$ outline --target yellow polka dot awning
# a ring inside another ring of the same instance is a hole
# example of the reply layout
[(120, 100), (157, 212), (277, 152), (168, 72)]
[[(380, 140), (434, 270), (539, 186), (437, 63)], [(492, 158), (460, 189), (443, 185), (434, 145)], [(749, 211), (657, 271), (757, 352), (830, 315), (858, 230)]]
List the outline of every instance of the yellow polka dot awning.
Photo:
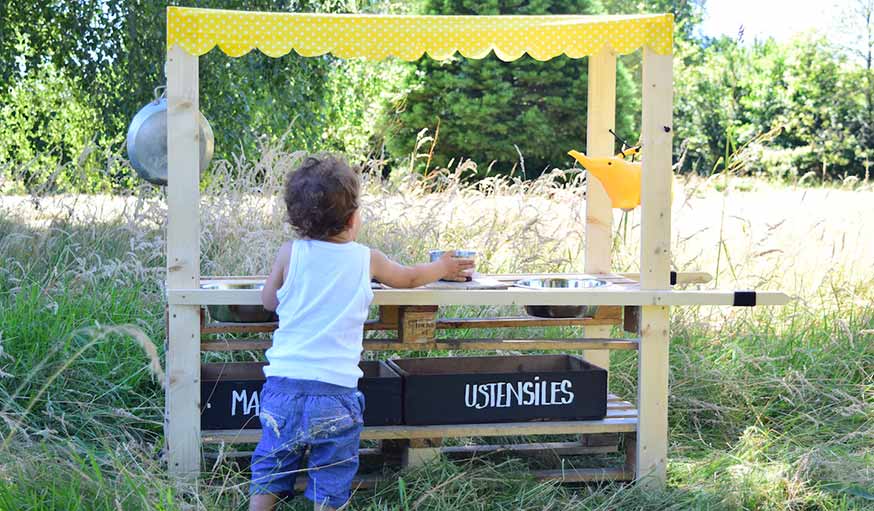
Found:
[(669, 14), (616, 16), (552, 15), (534, 16), (509, 15), (495, 16), (420, 16), (252, 12), (173, 7), (167, 7), (167, 48), (177, 45), (192, 55), (203, 55), (216, 46), (228, 56), (239, 57), (256, 48), (270, 57), (279, 57), (293, 50), (304, 57), (317, 56), (330, 53), (337, 57), (378, 60), (393, 56), (408, 61), (418, 60), (424, 53), (439, 61), (448, 58), (457, 52), (466, 58), (482, 59), (492, 50), (500, 60), (513, 61), (526, 53), (537, 60), (547, 60), (563, 54), (575, 59), (591, 55), (609, 45), (617, 54), (628, 54), (646, 45), (661, 55), (672, 54), (673, 16)]

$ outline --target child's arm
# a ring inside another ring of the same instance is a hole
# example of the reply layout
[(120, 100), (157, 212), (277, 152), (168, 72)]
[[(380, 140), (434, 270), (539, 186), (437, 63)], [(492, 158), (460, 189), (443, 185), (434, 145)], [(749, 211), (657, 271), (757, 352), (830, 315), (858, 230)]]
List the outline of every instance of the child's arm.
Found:
[(264, 308), (270, 311), (275, 311), (278, 305), (278, 300), (276, 294), (283, 284), (286, 277), (286, 273), (290, 259), (292, 243), (287, 241), (280, 248), (275, 260), (270, 274), (267, 278), (261, 292), (261, 297)]
[(469, 276), (474, 268), (474, 260), (455, 258), (451, 252), (445, 253), (440, 259), (435, 262), (410, 266), (404, 266), (391, 260), (378, 250), (371, 249), (371, 276), (380, 282), (394, 288), (409, 288), (418, 287), (438, 280), (442, 278), (459, 279)]

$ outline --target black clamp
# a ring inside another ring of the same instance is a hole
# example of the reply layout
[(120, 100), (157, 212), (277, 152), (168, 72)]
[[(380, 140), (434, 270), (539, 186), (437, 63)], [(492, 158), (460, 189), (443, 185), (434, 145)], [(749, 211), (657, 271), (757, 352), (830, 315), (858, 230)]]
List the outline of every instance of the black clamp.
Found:
[(675, 271), (670, 271), (670, 285), (672, 286), (677, 284), (677, 272)]
[(735, 291), (733, 299), (733, 306), (746, 307), (752, 307), (756, 306), (756, 291)]

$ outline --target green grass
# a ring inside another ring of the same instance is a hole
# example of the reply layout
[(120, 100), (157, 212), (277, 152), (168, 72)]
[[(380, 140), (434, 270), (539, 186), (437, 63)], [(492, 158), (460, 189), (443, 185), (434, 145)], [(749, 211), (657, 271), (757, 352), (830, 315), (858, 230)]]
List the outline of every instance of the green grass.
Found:
[[(551, 509), (804, 509), (819, 510), (874, 509), (874, 299), (871, 267), (863, 254), (854, 270), (833, 267), (816, 284), (791, 290), (799, 299), (780, 309), (725, 310), (706, 308), (676, 309), (672, 321), (669, 480), (665, 492), (650, 492), (629, 484), (565, 486), (531, 480), (521, 460), (490, 458), (467, 463), (438, 462), (416, 470), (402, 472), (398, 480), (355, 495), (352, 508), (372, 510)], [(20, 206), (5, 209), (0, 202), (0, 472), (0, 510), (118, 510), (242, 509), (246, 506), (247, 475), (229, 464), (205, 472), (198, 494), (174, 486), (161, 461), (163, 391), (155, 379), (153, 361), (141, 344), (148, 342), (161, 351), (164, 328), (161, 284), (163, 257), (160, 224), (147, 207), (132, 223), (122, 216), (89, 214), (78, 218)], [(531, 258), (530, 265), (517, 268), (499, 255), (534, 251), (542, 234), (514, 237), (527, 223), (520, 207), (505, 223), (486, 228), (465, 224), (441, 232), (441, 218), (428, 219), (426, 236), (414, 237), (405, 225), (372, 219), (367, 241), (382, 246), (405, 247), (399, 257), (413, 260), (444, 236), (472, 240), (487, 236), (494, 249), (491, 270), (571, 268), (580, 251), (568, 244), (562, 259)], [(253, 256), (230, 244), (252, 225), (234, 222), (242, 213), (218, 206), (208, 210), (205, 272), (255, 273), (268, 258), (273, 234), (244, 239)], [(635, 352), (614, 352), (610, 387), (621, 396), (633, 397), (637, 373)], [(731, 274), (775, 275), (778, 282), (785, 281), (781, 266), (764, 256), (767, 266), (757, 266), (733, 253), (732, 267), (722, 272), (720, 286), (731, 287)], [(448, 193), (416, 202), (450, 203), (456, 197)], [(561, 247), (566, 234), (556, 227), (549, 246)], [(471, 336), (502, 336), (506, 330), (461, 332)], [(685, 259), (696, 251), (680, 245), (676, 257)], [(461, 308), (451, 314), (482, 314), (476, 308)], [(307, 509), (304, 501), (296, 500), (287, 509)], [(537, 191), (524, 193), (532, 200), (544, 199)], [(243, 353), (237, 359), (253, 359), (259, 354)], [(573, 328), (548, 332), (573, 335)]]

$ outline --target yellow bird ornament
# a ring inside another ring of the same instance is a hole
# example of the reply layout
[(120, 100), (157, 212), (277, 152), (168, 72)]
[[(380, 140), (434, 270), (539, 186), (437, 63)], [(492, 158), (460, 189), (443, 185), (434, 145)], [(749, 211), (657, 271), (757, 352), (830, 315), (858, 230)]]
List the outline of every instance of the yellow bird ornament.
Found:
[(613, 208), (620, 208), (624, 210), (631, 210), (640, 205), (641, 197), (641, 186), (642, 166), (640, 162), (629, 162), (623, 158), (637, 153), (639, 148), (632, 148), (619, 153), (613, 157), (589, 157), (575, 150), (571, 150), (567, 153), (578, 161), (589, 173), (597, 178), (604, 187), (607, 194), (610, 198)]

